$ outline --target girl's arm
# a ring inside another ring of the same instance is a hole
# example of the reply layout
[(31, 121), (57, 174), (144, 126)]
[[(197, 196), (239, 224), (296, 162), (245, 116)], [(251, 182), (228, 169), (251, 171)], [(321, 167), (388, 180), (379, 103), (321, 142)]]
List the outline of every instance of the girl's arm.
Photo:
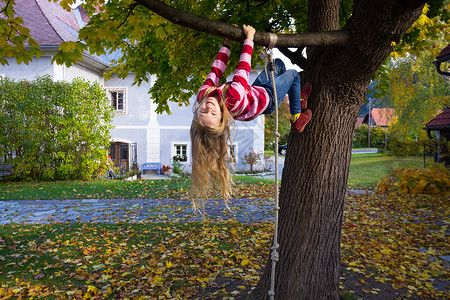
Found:
[(203, 94), (209, 87), (213, 86), (217, 86), (219, 82), (222, 77), (227, 64), (230, 53), (230, 44), (227, 44), (227, 38), (224, 44), (219, 51), (219, 52), (211, 67), (211, 70), (207, 78), (203, 84), (200, 88), (197, 95), (197, 100), (200, 100), (202, 98)]
[(254, 35), (256, 31), (252, 26), (248, 25), (243, 25), (243, 30), (246, 36), (246, 39), (243, 44), (243, 48), (241, 54), (240, 59), (231, 84), (228, 90), (227, 95), (230, 97), (227, 97), (228, 108), (233, 112), (242, 110), (242, 105), (245, 105), (249, 103), (243, 103), (243, 100), (246, 99), (245, 95), (249, 85), (249, 77), (251, 69), (251, 58), (253, 50), (253, 41)]

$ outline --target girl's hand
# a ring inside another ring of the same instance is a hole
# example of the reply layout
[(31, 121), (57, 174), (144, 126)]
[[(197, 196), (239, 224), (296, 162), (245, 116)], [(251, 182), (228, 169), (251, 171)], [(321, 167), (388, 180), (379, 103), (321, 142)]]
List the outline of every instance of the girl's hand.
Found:
[(243, 25), (243, 29), (244, 33), (245, 34), (247, 39), (253, 40), (254, 36), (256, 32), (256, 30), (250, 25)]

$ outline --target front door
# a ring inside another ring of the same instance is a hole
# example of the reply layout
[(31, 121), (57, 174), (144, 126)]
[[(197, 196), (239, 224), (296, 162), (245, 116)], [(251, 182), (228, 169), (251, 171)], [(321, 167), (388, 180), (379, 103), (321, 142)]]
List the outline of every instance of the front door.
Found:
[(114, 142), (112, 143), (111, 144), (110, 151), (110, 155), (111, 159), (114, 164), (114, 166), (119, 168), (121, 173), (122, 174), (129, 171), (129, 156), (128, 152), (129, 150), (128, 143)]

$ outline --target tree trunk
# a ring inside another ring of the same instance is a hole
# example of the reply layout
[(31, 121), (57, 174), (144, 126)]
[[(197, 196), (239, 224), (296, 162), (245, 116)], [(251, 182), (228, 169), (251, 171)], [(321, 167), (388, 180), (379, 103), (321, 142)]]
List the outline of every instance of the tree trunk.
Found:
[[(313, 109), (313, 120), (302, 134), (291, 133), (283, 172), (280, 196), (279, 233), (279, 258), (276, 271), (276, 299), (338, 299), (338, 279), (342, 218), (351, 151), (353, 131), (360, 105), (356, 103), (348, 106), (331, 105), (337, 102), (339, 96), (333, 94), (319, 81), (314, 81), (313, 89), (321, 94), (314, 93), (314, 99), (321, 98), (320, 104)], [(265, 273), (260, 282), (255, 299), (265, 299), (270, 287), (271, 264), (269, 259)]]
[[(368, 86), (373, 75), (392, 50), (391, 41), (397, 42), (420, 14), (423, 2), (384, 1), (361, 0), (356, 3), (351, 18), (345, 27), (350, 33), (351, 42), (344, 47), (314, 48), (308, 50), (307, 80), (312, 82), (313, 88), (308, 104), (313, 114), (312, 119), (302, 134), (291, 133), (283, 173), (280, 193), (279, 236), (279, 260), (276, 265), (275, 288), (275, 299), (338, 299), (339, 283), (340, 242), (345, 195), (351, 155), (351, 150), (354, 126)], [(266, 299), (270, 288), (271, 274), (271, 262), (270, 257), (260, 281), (252, 295), (254, 299)], [(333, 13), (322, 11), (327, 8), (319, 2), (310, 1), (309, 6), (317, 4), (317, 12), (309, 12), (310, 26), (314, 23), (314, 19), (325, 13), (333, 18)], [(328, 21), (315, 25), (320, 30), (333, 29), (334, 23)]]

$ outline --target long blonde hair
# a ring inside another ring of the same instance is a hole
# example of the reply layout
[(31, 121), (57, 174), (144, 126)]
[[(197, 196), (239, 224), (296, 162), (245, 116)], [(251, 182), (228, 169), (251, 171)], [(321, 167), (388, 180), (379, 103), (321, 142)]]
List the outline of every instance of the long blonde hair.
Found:
[(219, 99), (219, 105), (222, 112), (222, 117), (217, 126), (204, 126), (198, 117), (198, 112), (201, 102), (211, 94), (218, 87), (212, 87), (205, 91), (202, 99), (195, 104), (193, 109), (194, 117), (191, 126), (190, 133), (192, 145), (192, 176), (191, 197), (194, 208), (199, 210), (199, 200), (202, 201), (203, 209), (207, 197), (214, 199), (213, 194), (210, 189), (216, 189), (217, 183), (221, 191), (222, 197), (226, 205), (228, 200), (231, 196), (232, 190), (232, 180), (230, 172), (227, 166), (227, 159), (232, 160), (235, 158), (229, 155), (227, 143), (229, 141), (232, 146), (230, 127), (234, 120), (225, 105), (225, 99), (229, 84), (226, 84), (222, 91), (221, 99)]

